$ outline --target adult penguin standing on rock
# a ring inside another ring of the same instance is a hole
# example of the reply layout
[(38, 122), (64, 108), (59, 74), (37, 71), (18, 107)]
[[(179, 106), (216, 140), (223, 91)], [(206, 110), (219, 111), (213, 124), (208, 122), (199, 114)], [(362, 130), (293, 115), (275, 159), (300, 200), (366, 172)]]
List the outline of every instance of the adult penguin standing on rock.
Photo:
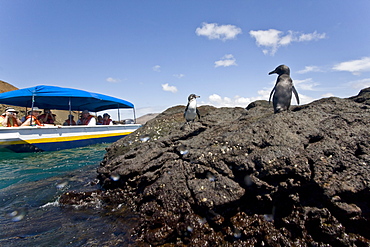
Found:
[(289, 110), (289, 109), (291, 102), (292, 92), (294, 93), (298, 104), (299, 106), (299, 99), (298, 94), (294, 86), (293, 87), (293, 82), (290, 76), (290, 70), (288, 66), (284, 65), (279, 65), (275, 70), (270, 72), (269, 75), (276, 73), (278, 76), (276, 83), (272, 91), (271, 91), (269, 99), (269, 103), (270, 103), (272, 94), (273, 94), (273, 101), (274, 113), (278, 113), (282, 111)]
[(188, 98), (188, 103), (184, 112), (184, 116), (186, 120), (187, 123), (191, 121), (194, 122), (194, 121), (197, 115), (198, 117), (198, 119), (200, 119), (200, 115), (198, 109), (197, 110), (197, 105), (196, 98), (197, 98), (201, 97), (194, 94), (190, 94)]
[(190, 94), (188, 98), (188, 103), (185, 109), (184, 113), (184, 117), (186, 121), (182, 127), (179, 129), (184, 130), (185, 130), (185, 126), (189, 124), (189, 122), (194, 122), (196, 117), (198, 116), (198, 119), (200, 119), (200, 114), (198, 108), (197, 110), (197, 105), (196, 98), (197, 98), (201, 97), (194, 94)]

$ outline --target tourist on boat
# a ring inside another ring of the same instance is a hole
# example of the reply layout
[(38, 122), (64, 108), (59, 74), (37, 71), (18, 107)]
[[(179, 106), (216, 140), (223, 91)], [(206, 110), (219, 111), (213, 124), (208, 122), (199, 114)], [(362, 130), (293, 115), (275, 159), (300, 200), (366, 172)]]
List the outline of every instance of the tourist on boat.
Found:
[(28, 111), (27, 114), (28, 115), (26, 115), (21, 118), (21, 122), (24, 123), (26, 121), (26, 117), (31, 114), (31, 111)]
[(101, 124), (106, 125), (113, 125), (113, 122), (111, 118), (110, 120), (110, 115), (106, 113), (104, 113), (103, 116), (103, 123)]
[(87, 125), (89, 126), (96, 125), (96, 120), (94, 116), (90, 115), (89, 111), (88, 110), (84, 110), (82, 113), (81, 117), (78, 121), (77, 124), (80, 125)]
[(55, 116), (57, 115), (53, 114), (52, 113), (50, 109), (44, 109), (44, 113), (38, 117), (38, 121), (39, 119), (41, 123), (46, 124), (54, 124), (55, 120)]
[(73, 115), (69, 115), (68, 117), (63, 124), (63, 126), (69, 126), (76, 125), (76, 122), (74, 121), (74, 117)]
[(17, 118), (17, 113), (19, 112), (12, 108), (7, 108), (5, 112), (5, 113), (2, 114), (0, 118), (0, 126), (7, 127), (17, 127), (21, 126), (22, 122)]
[(103, 118), (100, 114), (97, 118), (97, 120), (96, 124), (99, 125), (103, 125)]
[(25, 122), (20, 126), (43, 126), (43, 125), (38, 119), (39, 116), (42, 111), (37, 107), (33, 107), (33, 108), (30, 112), (29, 110), (29, 115), (27, 116)]

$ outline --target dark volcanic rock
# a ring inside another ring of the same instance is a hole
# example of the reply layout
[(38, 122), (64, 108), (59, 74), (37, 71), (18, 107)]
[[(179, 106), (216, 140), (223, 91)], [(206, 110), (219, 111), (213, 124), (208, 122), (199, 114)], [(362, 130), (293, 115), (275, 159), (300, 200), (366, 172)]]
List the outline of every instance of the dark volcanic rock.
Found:
[(126, 203), (142, 218), (134, 232), (136, 245), (215, 246), (370, 246), (370, 122), (369, 89), (363, 89), (359, 95), (349, 99), (325, 98), (307, 105), (292, 107), (291, 111), (273, 115), (273, 108), (264, 101), (253, 102), (246, 108), (215, 108), (208, 106), (200, 107), (201, 120), (183, 127), (183, 106), (171, 108), (164, 112), (135, 132), (112, 145), (98, 170), (100, 183), (105, 190), (101, 195), (104, 201), (110, 205)]

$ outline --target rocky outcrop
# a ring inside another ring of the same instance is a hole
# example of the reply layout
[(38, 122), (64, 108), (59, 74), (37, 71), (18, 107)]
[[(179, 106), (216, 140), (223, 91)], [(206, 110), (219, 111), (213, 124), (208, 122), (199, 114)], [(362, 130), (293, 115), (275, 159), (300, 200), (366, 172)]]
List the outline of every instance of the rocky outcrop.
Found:
[[(107, 205), (126, 204), (142, 218), (134, 230), (135, 245), (208, 246), (370, 246), (370, 101), (369, 89), (364, 89), (358, 96), (347, 99), (325, 98), (306, 105), (291, 107), (291, 111), (273, 115), (272, 106), (265, 101), (252, 102), (247, 108), (215, 108), (208, 106), (199, 107), (203, 119), (192, 124), (183, 126), (183, 106), (170, 108), (132, 134), (118, 141), (110, 147), (98, 171), (98, 177), (104, 191), (98, 194)], [(64, 202), (68, 204), (68, 196), (64, 196)]]

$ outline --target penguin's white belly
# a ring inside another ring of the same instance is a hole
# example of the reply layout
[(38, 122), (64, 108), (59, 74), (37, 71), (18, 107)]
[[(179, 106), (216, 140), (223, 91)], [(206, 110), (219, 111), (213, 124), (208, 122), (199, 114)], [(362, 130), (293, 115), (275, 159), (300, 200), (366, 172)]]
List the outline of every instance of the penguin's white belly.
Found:
[(196, 110), (194, 109), (188, 109), (185, 115), (186, 120), (191, 120), (195, 119), (196, 115)]
[(196, 110), (197, 104), (196, 106), (196, 101), (192, 101), (194, 102), (190, 102), (187, 110), (185, 113), (185, 119), (188, 121), (195, 119), (197, 114), (196, 115)]

